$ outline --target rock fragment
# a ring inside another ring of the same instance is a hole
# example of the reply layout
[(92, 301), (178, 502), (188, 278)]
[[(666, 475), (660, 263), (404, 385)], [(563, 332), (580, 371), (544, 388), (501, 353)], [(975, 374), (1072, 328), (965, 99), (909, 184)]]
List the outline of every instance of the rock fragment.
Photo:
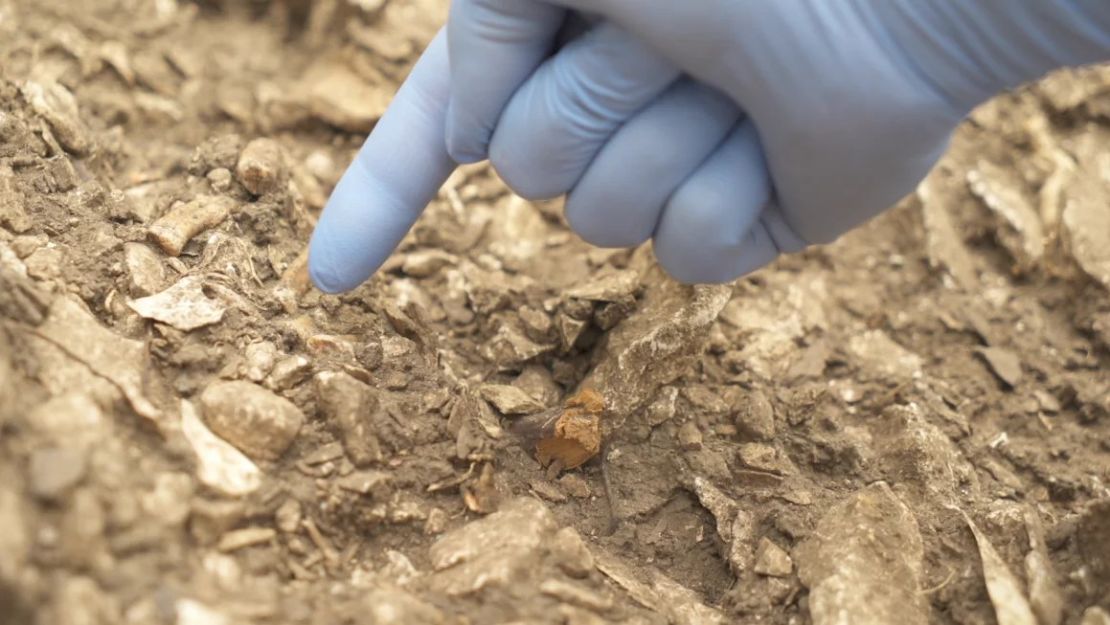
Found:
[(148, 296), (163, 289), (165, 282), (165, 271), (159, 256), (146, 245), (139, 243), (124, 243), (124, 255), (125, 263), (128, 273), (128, 284), (130, 293), (136, 297)]
[(737, 407), (734, 421), (739, 435), (742, 439), (760, 442), (772, 440), (776, 432), (774, 409), (767, 395), (762, 391), (757, 389), (747, 394), (742, 401), (741, 405)]
[(1021, 382), (1023, 375), (1020, 358), (1008, 349), (996, 347), (977, 348), (976, 353), (988, 364), (992, 372), (1009, 388), (1014, 388)]
[(259, 138), (253, 140), (246, 145), (240, 155), (236, 168), (236, 176), (242, 185), (256, 197), (280, 188), (286, 172), (284, 155), (281, 146), (277, 141), (267, 138)]
[(725, 622), (725, 617), (720, 611), (704, 604), (694, 591), (680, 584), (654, 568), (650, 568), (647, 573), (650, 583), (643, 583), (632, 567), (614, 557), (599, 553), (597, 557), (597, 568), (617, 585), (626, 591), (632, 598), (645, 607), (666, 616), (669, 622), (675, 625), (719, 625)]
[(1105, 288), (1110, 290), (1110, 211), (1105, 210), (1109, 195), (1105, 189), (1107, 184), (1096, 173), (1084, 170), (1072, 178), (1061, 220), (1061, 235), (1066, 248), (1081, 270)]
[(702, 448), (703, 438), (702, 433), (695, 422), (689, 421), (681, 426), (677, 432), (677, 436), (680, 448), (687, 450), (696, 450)]
[(500, 412), (505, 415), (527, 415), (543, 411), (545, 406), (515, 386), (495, 384), (487, 384), (480, 387), (480, 393), (483, 398), (490, 403)]
[(978, 286), (978, 280), (971, 255), (964, 243), (946, 207), (951, 199), (950, 186), (935, 179), (941, 175), (939, 167), (918, 188), (917, 193), (921, 201), (923, 219), (926, 235), (926, 247), (930, 265), (935, 269), (946, 269), (960, 288), (970, 292)]
[(373, 421), (379, 410), (379, 400), (373, 389), (346, 373), (323, 372), (316, 375), (315, 382), (319, 406), (325, 417), (338, 428), (342, 442), (347, 454), (355, 465), (360, 467), (382, 461), (383, 456)]
[(441, 625), (447, 621), (442, 612), (437, 608), (423, 601), (401, 588), (389, 587), (376, 588), (368, 593), (365, 600), (366, 611), (370, 616), (369, 622), (381, 625)]
[(150, 238), (158, 243), (165, 253), (174, 257), (179, 256), (188, 242), (197, 235), (220, 224), (229, 217), (236, 205), (235, 200), (225, 196), (208, 196), (202, 195), (189, 202), (176, 205), (151, 225), (148, 230)]
[(689, 485), (700, 502), (715, 518), (717, 533), (724, 546), (724, 555), (734, 573), (738, 575), (751, 567), (751, 544), (754, 539), (754, 522), (752, 516), (727, 495), (705, 478), (697, 475)]
[(313, 116), (328, 124), (349, 132), (368, 133), (384, 113), (392, 95), (390, 90), (372, 84), (344, 66), (332, 61), (318, 63), (310, 69), (304, 79), (310, 109)]
[(381, 471), (356, 471), (339, 479), (336, 483), (341, 489), (364, 495), (371, 495), (380, 500), (389, 495), (389, 486), (392, 479), (388, 473)]
[(402, 272), (409, 276), (416, 278), (424, 278), (432, 276), (445, 267), (457, 265), (459, 258), (454, 255), (437, 249), (415, 251), (406, 255), (402, 267)]
[(1110, 625), (1110, 613), (1098, 606), (1091, 606), (1084, 611), (1083, 617), (1081, 625)]
[(757, 549), (753, 570), (759, 574), (774, 577), (787, 577), (793, 572), (793, 562), (787, 552), (772, 541), (765, 537), (760, 539)]
[(80, 118), (77, 101), (73, 94), (64, 86), (55, 82), (40, 82), (27, 81), (22, 87), (22, 94), (34, 111), (47, 122), (61, 146), (75, 155), (80, 156), (87, 154), (91, 147), (88, 131)]
[(1010, 172), (986, 160), (980, 160), (976, 167), (968, 172), (967, 179), (970, 189), (998, 218), (997, 238), (1015, 260), (1015, 270), (1024, 273), (1038, 265), (1045, 254), (1045, 237), (1041, 220), (1033, 203), (1021, 190), (1022, 183)]
[(31, 454), (28, 472), (28, 481), (31, 493), (37, 497), (48, 500), (57, 500), (66, 494), (84, 478), (87, 468), (87, 460), (85, 452), (79, 448), (67, 447), (49, 447), (37, 449)]
[(205, 389), (200, 398), (204, 420), (212, 431), (252, 458), (264, 460), (276, 460), (286, 451), (296, 437), (304, 421), (304, 415), (295, 405), (260, 386), (246, 381), (219, 381), (210, 385)]
[(228, 532), (222, 536), (217, 546), (218, 550), (225, 553), (264, 543), (270, 542), (276, 538), (277, 533), (273, 528), (265, 527), (248, 527)]
[(555, 522), (549, 510), (539, 501), (528, 498), (520, 498), (505, 504), (501, 510), (447, 533), (429, 548), (429, 556), (435, 572), (431, 581), (432, 585), (451, 595), (464, 595), (478, 591), (488, 586), (505, 586), (515, 583), (533, 567), (540, 551), (545, 548), (555, 530)]
[(1009, 568), (990, 541), (967, 515), (961, 512), (975, 537), (981, 559), (986, 586), (997, 617), (999, 625), (1037, 625), (1037, 620), (1027, 599), (1022, 591), (1022, 584)]
[(574, 528), (564, 527), (555, 533), (549, 548), (556, 561), (557, 565), (565, 572), (572, 577), (581, 578), (587, 577), (595, 568), (595, 562), (592, 554), (579, 533)]
[(622, 424), (627, 417), (655, 397), (659, 388), (680, 376), (701, 352), (708, 336), (708, 329), (731, 297), (731, 288), (722, 285), (684, 286), (665, 277), (658, 268), (653, 268), (639, 309), (607, 335), (605, 343), (598, 351), (597, 364), (582, 385), (594, 388), (606, 398), (607, 417), (603, 425), (607, 433)]
[(241, 452), (229, 443), (212, 433), (199, 418), (191, 402), (183, 400), (181, 407), (182, 431), (197, 457), (197, 477), (201, 483), (227, 496), (235, 497), (247, 495), (257, 490), (261, 484), (261, 473), (257, 466)]
[(922, 625), (929, 623), (928, 599), (919, 592), (923, 546), (917, 523), (908, 507), (900, 501), (886, 483), (880, 482), (861, 490), (836, 505), (820, 520), (814, 533), (795, 552), (800, 580), (810, 589), (809, 608), (814, 625), (839, 625), (847, 622), (856, 625), (877, 625), (891, 623)]
[(225, 312), (225, 306), (220, 302), (205, 295), (203, 278), (199, 276), (187, 276), (162, 292), (128, 302), (128, 306), (143, 318), (150, 319), (166, 324), (183, 331), (189, 331), (220, 322)]
[(852, 336), (847, 348), (855, 358), (873, 375), (877, 374), (881, 378), (892, 378), (901, 382), (920, 375), (922, 363), (921, 357), (901, 346), (881, 330), (868, 330), (862, 333)]

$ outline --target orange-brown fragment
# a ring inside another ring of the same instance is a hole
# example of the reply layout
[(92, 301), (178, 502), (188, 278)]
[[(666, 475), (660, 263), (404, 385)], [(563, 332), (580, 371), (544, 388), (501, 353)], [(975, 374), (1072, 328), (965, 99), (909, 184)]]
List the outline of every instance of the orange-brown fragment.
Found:
[(598, 454), (602, 440), (600, 424), (600, 418), (605, 406), (604, 398), (593, 389), (585, 389), (567, 400), (562, 411), (555, 414), (542, 429), (541, 437), (536, 446), (537, 460), (545, 467), (557, 461), (565, 469), (572, 469), (580, 466)]

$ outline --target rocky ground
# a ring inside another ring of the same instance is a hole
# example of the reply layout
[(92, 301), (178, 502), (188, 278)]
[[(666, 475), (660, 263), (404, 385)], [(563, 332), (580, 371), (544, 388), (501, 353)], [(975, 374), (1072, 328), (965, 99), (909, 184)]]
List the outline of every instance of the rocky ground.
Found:
[(0, 0), (0, 625), (147, 625), (517, 623), (913, 623), (1039, 625), (1110, 624), (1110, 70), (1068, 72), (982, 107), (961, 129), (942, 165), (903, 205), (837, 243), (787, 259), (732, 285), (689, 288), (670, 283), (653, 265), (649, 251), (592, 250), (568, 232), (556, 203), (533, 204), (511, 196), (485, 166), (458, 171), (382, 273), (350, 295), (322, 296), (306, 281), (304, 249), (324, 199), (447, 9), (441, 0), (213, 1), (147, 0)]

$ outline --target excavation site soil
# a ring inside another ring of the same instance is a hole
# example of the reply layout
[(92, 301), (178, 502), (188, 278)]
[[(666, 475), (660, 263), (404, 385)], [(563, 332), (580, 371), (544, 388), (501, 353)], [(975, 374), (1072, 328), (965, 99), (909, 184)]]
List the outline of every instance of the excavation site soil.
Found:
[(689, 287), (671, 282), (655, 265), (650, 250), (594, 250), (568, 230), (558, 202), (532, 203), (513, 196), (485, 164), (458, 170), (384, 268), (364, 286), (338, 297), (313, 290), (305, 272), (307, 240), (329, 193), (448, 9), (442, 0), (215, 1), (150, 0), (0, 0), (0, 625), (528, 624), (669, 623), (1108, 625), (1110, 606), (1110, 70), (1064, 72), (984, 105), (963, 125), (935, 173), (897, 208), (834, 244), (791, 256), (733, 284)]

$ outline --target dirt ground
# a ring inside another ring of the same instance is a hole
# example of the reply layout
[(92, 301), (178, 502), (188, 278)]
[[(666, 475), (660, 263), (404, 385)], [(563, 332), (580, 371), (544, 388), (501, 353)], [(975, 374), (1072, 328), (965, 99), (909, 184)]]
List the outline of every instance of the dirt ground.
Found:
[[(729, 286), (680, 287), (654, 268), (649, 251), (593, 250), (569, 233), (556, 203), (533, 204), (511, 196), (484, 165), (458, 171), (384, 270), (354, 293), (327, 297), (309, 288), (304, 269), (306, 243), (324, 199), (447, 9), (443, 0), (204, 1), (165, 0), (0, 0), (0, 625), (496, 624), (907, 623), (1038, 625), (1110, 624), (1110, 70), (1067, 72), (983, 106), (960, 130), (949, 154), (913, 198), (836, 244), (796, 255)], [(540, 466), (536, 448), (556, 440), (592, 457), (580, 467)], [(603, 397), (604, 410), (564, 410), (565, 401), (587, 388)], [(583, 437), (569, 442), (551, 424), (574, 411)]]

